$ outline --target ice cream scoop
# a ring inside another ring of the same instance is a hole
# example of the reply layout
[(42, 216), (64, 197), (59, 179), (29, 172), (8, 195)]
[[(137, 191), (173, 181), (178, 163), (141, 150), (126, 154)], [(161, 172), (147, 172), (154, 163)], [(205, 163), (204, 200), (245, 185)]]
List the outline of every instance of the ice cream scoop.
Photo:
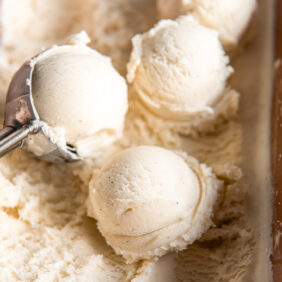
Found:
[(209, 28), (205, 27), (194, 21), (191, 16), (184, 16), (176, 21), (170, 20), (162, 20), (154, 27), (146, 33), (135, 36), (132, 41), (133, 45), (133, 49), (128, 67), (128, 72), (127, 77), (128, 81), (134, 84), (139, 96), (143, 102), (150, 110), (166, 119), (179, 120), (184, 120), (198, 113), (205, 112), (212, 113), (214, 106), (223, 93), (226, 85), (226, 81), (232, 71), (232, 67), (228, 65), (229, 61), (218, 38), (217, 32)]
[(217, 180), (211, 169), (199, 163), (195, 159), (179, 153), (153, 146), (138, 146), (123, 151), (108, 160), (98, 174), (94, 175), (89, 187), (88, 214), (97, 219), (99, 229), (107, 241), (113, 248), (117, 254), (121, 254), (129, 262), (163, 255), (172, 250), (182, 250), (201, 236), (212, 224), (211, 218), (221, 182)]
[(187, 14), (191, 14), (200, 23), (206, 26), (216, 29), (219, 33), (220, 38), (224, 45), (232, 45), (236, 44), (245, 30), (257, 5), (256, 0), (158, 0), (157, 5), (158, 11), (161, 18), (175, 18), (180, 15)]
[(75, 40), (74, 44), (53, 47), (39, 54), (24, 64), (13, 77), (7, 95), (4, 128), (1, 136), (0, 149), (1, 155), (20, 145), (40, 158), (50, 162), (74, 161), (91, 154), (96, 149), (112, 142), (122, 134), (124, 118), (127, 110), (127, 87), (125, 81), (112, 66), (109, 58), (86, 46), (83, 40)]

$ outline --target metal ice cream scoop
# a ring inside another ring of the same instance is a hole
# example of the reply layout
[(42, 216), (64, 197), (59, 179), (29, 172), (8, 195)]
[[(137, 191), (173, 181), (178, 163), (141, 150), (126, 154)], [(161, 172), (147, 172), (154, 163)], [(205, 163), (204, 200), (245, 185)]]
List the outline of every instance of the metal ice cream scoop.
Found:
[(59, 145), (52, 133), (51, 127), (48, 126), (45, 122), (41, 121), (34, 105), (32, 96), (31, 85), (32, 74), (35, 66), (28, 60), (15, 74), (10, 83), (8, 90), (6, 99), (4, 123), (4, 127), (0, 132), (0, 158), (15, 148), (20, 147), (32, 153), (37, 157), (45, 161), (52, 162), (69, 162), (76, 161), (81, 159), (78, 155), (74, 147), (70, 145)]

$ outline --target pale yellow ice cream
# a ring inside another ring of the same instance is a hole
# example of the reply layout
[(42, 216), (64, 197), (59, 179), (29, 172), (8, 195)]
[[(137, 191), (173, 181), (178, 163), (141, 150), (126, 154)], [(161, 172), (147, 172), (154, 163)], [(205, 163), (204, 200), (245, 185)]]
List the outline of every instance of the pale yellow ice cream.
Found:
[[(113, 67), (109, 58), (88, 47), (82, 42), (77, 42), (77, 38), (73, 37), (74, 45), (66, 45), (52, 48), (42, 53), (31, 62), (35, 65), (32, 77), (32, 93), (36, 109), (38, 111), (40, 119), (46, 122), (49, 126), (62, 128), (66, 141), (77, 148), (79, 154), (83, 156), (91, 154), (91, 150), (114, 141), (122, 134), (124, 120), (127, 109), (127, 87), (125, 81)], [(81, 36), (86, 35), (82, 33)]]
[(188, 15), (176, 21), (168, 20), (162, 20), (153, 28), (144, 34), (136, 35), (133, 39), (133, 49), (128, 67), (128, 73), (127, 77), (128, 81), (133, 83), (140, 97), (148, 108), (159, 115), (167, 119), (180, 120), (185, 120), (199, 113), (213, 113), (215, 104), (224, 91), (226, 84), (226, 80), (232, 72), (232, 68), (228, 64), (229, 60), (224, 51), (218, 38), (217, 32), (201, 25), (196, 22)]
[[(187, 249), (179, 252), (173, 252), (156, 260), (128, 264), (109, 247), (97, 229), (95, 220), (87, 217), (85, 204), (90, 176), (96, 177), (96, 171), (90, 162), (95, 161), (95, 167), (103, 164), (105, 160), (101, 157), (70, 165), (58, 165), (46, 163), (31, 157), (20, 150), (14, 152), (0, 160), (0, 216), (2, 224), (0, 228), (0, 281), (84, 281), (95, 282), (100, 281), (115, 282), (119, 281), (146, 282), (188, 282), (249, 281), (264, 282), (270, 279), (266, 270), (270, 267), (268, 250), (266, 245), (270, 236), (266, 238), (269, 221), (264, 219), (266, 214), (265, 203), (267, 191), (265, 182), (268, 178), (268, 159), (263, 152), (268, 148), (262, 140), (268, 140), (266, 112), (271, 90), (270, 80), (272, 67), (271, 44), (272, 0), (261, 0), (259, 9), (260, 19), (257, 27), (258, 35), (250, 46), (236, 57), (233, 62), (235, 68), (234, 85), (244, 93), (241, 103), (240, 119), (236, 119), (222, 127), (212, 134), (184, 138), (179, 142), (179, 136), (167, 125), (169, 121), (160, 119), (162, 123), (161, 131), (155, 124), (139, 102), (140, 111), (136, 111), (135, 103), (130, 102), (124, 133), (121, 142), (123, 148), (141, 144), (147, 144), (182, 150), (211, 167), (218, 176), (227, 180), (220, 208), (214, 210), (214, 225)], [(91, 47), (106, 55), (110, 56), (116, 68), (124, 72), (131, 48), (130, 38), (135, 34), (147, 31), (157, 20), (155, 1), (149, 0), (72, 0), (3, 0), (1, 15), (2, 32), (1, 51), (0, 101), (2, 108), (10, 77), (23, 62), (39, 51), (41, 47), (64, 43), (67, 35), (86, 29), (92, 40)], [(244, 174), (250, 181), (231, 179), (220, 172), (229, 172), (229, 163), (240, 166), (243, 155), (245, 160)], [(227, 96), (223, 95), (220, 103), (223, 112), (230, 113), (234, 108), (231, 104), (237, 104), (237, 99), (227, 101)], [(254, 238), (248, 223), (256, 225), (255, 231), (261, 244), (259, 257), (255, 251), (259, 244), (257, 238)], [(246, 198), (250, 201), (256, 221), (246, 219), (250, 205), (246, 205)], [(106, 151), (109, 155), (118, 148), (116, 144)], [(192, 125), (198, 129), (203, 124), (199, 122)], [(260, 270), (260, 276), (255, 275), (256, 269)], [(242, 154), (242, 137), (245, 148)], [(243, 137), (241, 127), (244, 122)], [(262, 162), (257, 159), (267, 160)]]
[(98, 220), (98, 228), (117, 254), (121, 254), (129, 262), (162, 255), (172, 250), (182, 250), (201, 236), (212, 224), (213, 207), (217, 199), (217, 194), (220, 184), (209, 168), (200, 164), (194, 159), (159, 147), (149, 146), (140, 146), (131, 148), (121, 152), (107, 161), (99, 173), (94, 177), (90, 183), (88, 205), (88, 214)]
[(182, 14), (192, 14), (195, 19), (200, 23), (208, 27), (213, 28), (219, 32), (220, 38), (224, 45), (232, 45), (236, 44), (247, 27), (250, 20), (257, 6), (256, 0), (158, 0), (157, 5), (158, 11), (161, 18), (174, 18)]

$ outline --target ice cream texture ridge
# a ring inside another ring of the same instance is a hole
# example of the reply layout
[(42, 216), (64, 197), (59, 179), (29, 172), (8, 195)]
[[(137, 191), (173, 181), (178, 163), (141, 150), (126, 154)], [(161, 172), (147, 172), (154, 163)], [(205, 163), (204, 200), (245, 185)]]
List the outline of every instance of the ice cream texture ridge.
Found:
[(231, 82), (237, 71), (226, 50), (226, 44), (235, 48), (252, 18), (256, 5), (255, 1), (229, 1), (230, 7), (218, 1), (84, 0), (43, 0), (39, 2), (27, 0), (2, 0), (1, 5), (0, 92), (1, 120), (4, 116), (5, 95), (13, 74), (23, 63), (33, 57), (34, 70), (31, 81), (33, 101), (40, 118), (54, 129), (54, 134), (62, 134), (65, 142), (73, 144), (84, 158), (81, 162), (58, 164), (43, 162), (23, 150), (17, 149), (0, 160), (0, 281), (73, 281), (192, 282), (245, 281), (252, 266), (256, 240), (246, 214), (248, 184), (242, 166), (242, 148), (243, 136), (239, 105), (241, 86)]

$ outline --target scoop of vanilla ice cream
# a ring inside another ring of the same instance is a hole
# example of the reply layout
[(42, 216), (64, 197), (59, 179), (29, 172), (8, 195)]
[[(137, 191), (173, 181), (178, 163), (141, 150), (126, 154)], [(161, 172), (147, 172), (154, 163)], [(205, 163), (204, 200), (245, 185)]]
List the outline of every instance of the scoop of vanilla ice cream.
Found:
[(124, 120), (127, 109), (127, 86), (125, 80), (114, 68), (111, 63), (110, 58), (104, 56), (92, 49), (72, 38), (75, 44), (56, 47), (49, 49), (33, 59), (34, 68), (32, 76), (32, 94), (35, 106), (41, 120), (45, 121), (49, 126), (59, 128), (63, 130), (66, 141), (77, 148), (79, 154), (83, 156), (89, 154), (90, 150), (94, 149), (99, 146), (112, 142), (122, 134)]
[(125, 150), (110, 159), (93, 179), (90, 183), (88, 205), (88, 214), (97, 219), (99, 229), (106, 239), (109, 245), (111, 245), (117, 254), (121, 254), (127, 261), (131, 262), (156, 256), (160, 256), (171, 250), (179, 250), (184, 248), (200, 237), (212, 224), (211, 218), (213, 207), (217, 199), (217, 193), (220, 183), (212, 173), (205, 165), (201, 165), (194, 159), (159, 147), (149, 146), (139, 146)]
[(226, 80), (232, 71), (232, 68), (228, 64), (229, 60), (224, 51), (218, 38), (217, 32), (211, 29), (205, 27), (195, 22), (190, 16), (186, 16), (176, 21), (170, 20), (162, 20), (153, 28), (144, 34), (136, 35), (133, 39), (133, 49), (128, 67), (128, 73), (127, 78), (129, 82), (133, 82), (139, 95), (148, 108), (160, 115), (166, 118), (179, 119), (184, 119), (193, 114), (199, 112), (213, 112), (212, 107), (225, 88)]
[(224, 45), (232, 45), (236, 44), (245, 30), (256, 8), (257, 4), (256, 0), (157, 0), (157, 8), (161, 18), (175, 18), (182, 14), (192, 14), (198, 22), (206, 26), (216, 29), (219, 33), (220, 38)]

